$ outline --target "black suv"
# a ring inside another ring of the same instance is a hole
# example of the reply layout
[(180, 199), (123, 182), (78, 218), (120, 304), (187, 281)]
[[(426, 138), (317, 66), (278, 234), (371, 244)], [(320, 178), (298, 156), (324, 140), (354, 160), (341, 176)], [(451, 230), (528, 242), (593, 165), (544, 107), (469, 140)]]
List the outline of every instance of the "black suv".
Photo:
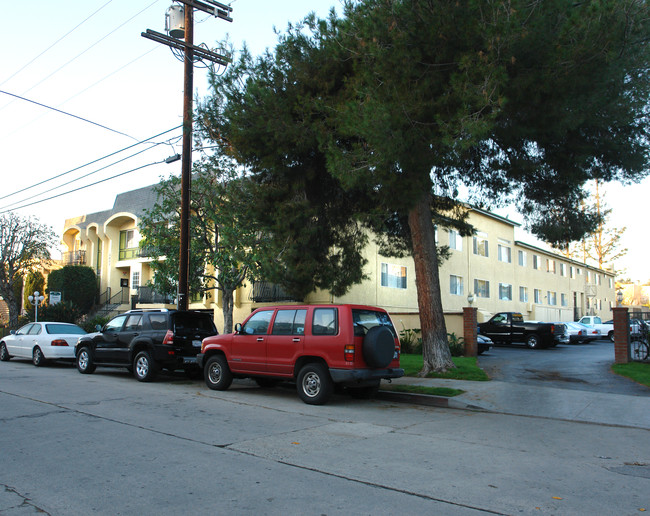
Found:
[(146, 382), (154, 379), (162, 367), (171, 370), (184, 369), (189, 372), (198, 369), (196, 355), (200, 352), (202, 338), (218, 334), (211, 314), (194, 311), (157, 310), (132, 310), (111, 319), (102, 329), (98, 324), (96, 333), (84, 335), (78, 340), (75, 349), (77, 369), (84, 374), (93, 373), (97, 365), (125, 367), (131, 371), (137, 380)]

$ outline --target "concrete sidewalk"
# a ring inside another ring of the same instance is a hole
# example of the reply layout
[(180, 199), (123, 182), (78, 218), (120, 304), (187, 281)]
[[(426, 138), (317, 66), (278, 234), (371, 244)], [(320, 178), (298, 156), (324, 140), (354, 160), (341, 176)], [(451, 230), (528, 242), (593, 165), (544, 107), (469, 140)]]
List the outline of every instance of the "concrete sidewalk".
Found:
[(650, 388), (647, 396), (635, 396), (549, 387), (532, 386), (494, 380), (482, 382), (455, 380), (403, 377), (393, 380), (393, 384), (406, 384), (433, 387), (449, 387), (466, 391), (461, 395), (450, 398), (393, 392), (384, 390), (380, 391), (380, 397), (384, 399), (470, 410), (478, 410), (508, 414), (638, 428), (650, 429)]

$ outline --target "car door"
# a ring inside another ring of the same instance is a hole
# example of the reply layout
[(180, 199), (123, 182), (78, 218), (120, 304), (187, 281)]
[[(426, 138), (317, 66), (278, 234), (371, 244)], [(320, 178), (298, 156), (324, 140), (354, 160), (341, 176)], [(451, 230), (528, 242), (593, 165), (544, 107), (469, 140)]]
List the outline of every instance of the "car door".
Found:
[(121, 344), (118, 339), (127, 317), (126, 315), (119, 315), (108, 322), (101, 331), (93, 337), (95, 348), (95, 361), (99, 363), (109, 363), (114, 362), (119, 355), (119, 349)]
[(6, 347), (8, 352), (11, 356), (23, 358), (31, 358), (31, 350), (29, 354), (25, 354), (25, 345), (23, 342), (34, 323), (30, 323), (20, 328), (13, 334), (7, 337), (5, 340)]
[(489, 322), (486, 330), (481, 332), (497, 342), (510, 342), (511, 336), (511, 327), (507, 313), (497, 313)]
[(138, 336), (142, 332), (143, 316), (142, 314), (129, 314), (122, 329), (117, 335), (117, 344), (113, 351), (113, 360), (120, 363), (126, 363), (130, 362), (130, 345), (134, 338)]
[(261, 310), (254, 313), (243, 325), (240, 332), (233, 335), (230, 360), (232, 365), (231, 369), (246, 372), (265, 372), (267, 369), (266, 365), (267, 355), (267, 339), (271, 321), (275, 310)]
[(278, 309), (274, 319), (271, 331), (267, 338), (267, 362), (268, 372), (288, 376), (292, 376), (296, 358), (301, 352), (303, 347), (306, 316), (307, 314), (307, 309)]
[(25, 356), (31, 358), (32, 356), (34, 347), (39, 344), (40, 336), (44, 335), (45, 331), (41, 323), (34, 323), (22, 341), (22, 346), (24, 350)]

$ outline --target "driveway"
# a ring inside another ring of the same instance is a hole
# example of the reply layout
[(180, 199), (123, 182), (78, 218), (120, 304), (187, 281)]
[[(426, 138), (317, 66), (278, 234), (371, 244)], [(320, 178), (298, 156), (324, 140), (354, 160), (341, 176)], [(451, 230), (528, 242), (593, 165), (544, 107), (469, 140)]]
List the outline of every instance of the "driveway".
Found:
[(602, 339), (589, 344), (559, 345), (554, 348), (533, 350), (523, 347), (507, 346), (497, 346), (479, 357), (479, 364), (493, 380), (513, 383), (617, 394), (649, 396), (650, 389), (631, 380), (615, 374), (609, 369), (614, 362), (614, 344), (608, 340)]

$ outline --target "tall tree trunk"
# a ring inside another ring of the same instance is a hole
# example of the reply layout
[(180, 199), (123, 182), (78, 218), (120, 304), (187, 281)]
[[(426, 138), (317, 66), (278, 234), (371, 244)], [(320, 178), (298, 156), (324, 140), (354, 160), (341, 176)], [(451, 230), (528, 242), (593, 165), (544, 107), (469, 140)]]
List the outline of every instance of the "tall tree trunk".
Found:
[(234, 295), (234, 290), (229, 288), (222, 288), (222, 304), (223, 302), (222, 310), (224, 322), (223, 334), (232, 333), (233, 325), (233, 317)]
[(417, 289), (418, 304), (423, 345), (423, 367), (418, 376), (426, 376), (430, 371), (443, 372), (455, 367), (451, 357), (447, 339), (447, 334), (443, 311), (440, 288), (438, 261), (435, 240), (435, 230), (431, 214), (431, 194), (426, 192), (408, 214), (408, 222), (411, 233)]

